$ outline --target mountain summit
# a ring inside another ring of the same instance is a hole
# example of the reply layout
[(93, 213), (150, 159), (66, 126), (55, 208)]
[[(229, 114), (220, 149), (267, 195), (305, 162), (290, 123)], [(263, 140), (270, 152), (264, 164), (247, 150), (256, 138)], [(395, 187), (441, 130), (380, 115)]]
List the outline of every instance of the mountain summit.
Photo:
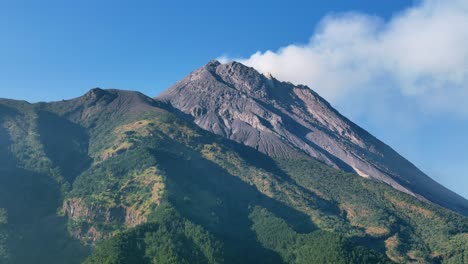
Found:
[(391, 148), (342, 115), (325, 100), (312, 90), (306, 86), (279, 81), (269, 74), (264, 75), (251, 68), (237, 62), (223, 64), (217, 61), (212, 61), (193, 72), (161, 94), (157, 99), (170, 104), (183, 113), (191, 116), (196, 124), (206, 130), (251, 147), (272, 157), (291, 158), (302, 152), (335, 168), (356, 173), (363, 177), (383, 182), (401, 191), (413, 195), (421, 200), (430, 201), (468, 216), (468, 201), (434, 181)]

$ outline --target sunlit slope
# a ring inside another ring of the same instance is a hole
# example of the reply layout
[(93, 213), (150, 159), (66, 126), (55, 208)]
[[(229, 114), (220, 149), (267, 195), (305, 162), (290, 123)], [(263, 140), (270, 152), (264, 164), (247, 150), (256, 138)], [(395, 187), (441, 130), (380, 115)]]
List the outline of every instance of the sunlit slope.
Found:
[(272, 263), (375, 263), (420, 261), (461, 263), (466, 254), (468, 223), (467, 218), (437, 206), (422, 202), (385, 184), (370, 181), (356, 175), (339, 171), (300, 153), (293, 157), (275, 159), (253, 149), (204, 131), (189, 121), (178, 117), (169, 106), (134, 92), (94, 89), (82, 97), (55, 103), (30, 104), (14, 101), (1, 101), (0, 113), (2, 125), (0, 132), (1, 157), (0, 214), (0, 255), (5, 263), (30, 263), (30, 257), (41, 263), (87, 262), (92, 263), (188, 263), (256, 263), (260, 261)]

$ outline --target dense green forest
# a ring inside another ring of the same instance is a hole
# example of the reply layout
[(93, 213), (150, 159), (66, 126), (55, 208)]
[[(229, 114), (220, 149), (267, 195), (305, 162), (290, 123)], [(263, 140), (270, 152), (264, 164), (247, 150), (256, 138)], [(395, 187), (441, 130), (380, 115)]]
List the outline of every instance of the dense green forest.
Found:
[(0, 101), (0, 263), (318, 263), (403, 263), (408, 262), (431, 263), (462, 263), (468, 259), (468, 219), (456, 213), (409, 196), (381, 183), (365, 179), (354, 174), (338, 171), (304, 155), (294, 159), (273, 159), (252, 149), (210, 134), (177, 115), (166, 105), (134, 92), (94, 89), (81, 98), (61, 102), (31, 104), (9, 100)]

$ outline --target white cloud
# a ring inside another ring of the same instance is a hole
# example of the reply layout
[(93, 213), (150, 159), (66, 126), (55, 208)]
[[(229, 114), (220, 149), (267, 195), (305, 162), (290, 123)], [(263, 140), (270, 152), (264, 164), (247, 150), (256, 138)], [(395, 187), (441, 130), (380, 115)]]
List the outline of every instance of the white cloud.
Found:
[[(262, 72), (269, 72), (279, 79), (308, 85), (340, 108), (351, 114), (357, 114), (370, 111), (391, 115), (400, 111), (403, 118), (413, 111), (420, 111), (436, 113), (454, 113), (464, 118), (468, 118), (468, 0), (427, 0), (396, 15), (388, 21), (376, 17), (358, 13), (352, 13), (333, 15), (324, 18), (309, 42), (303, 45), (290, 45), (275, 51), (258, 52), (245, 59), (235, 59), (245, 64), (253, 67)], [(402, 108), (395, 112), (394, 107)]]

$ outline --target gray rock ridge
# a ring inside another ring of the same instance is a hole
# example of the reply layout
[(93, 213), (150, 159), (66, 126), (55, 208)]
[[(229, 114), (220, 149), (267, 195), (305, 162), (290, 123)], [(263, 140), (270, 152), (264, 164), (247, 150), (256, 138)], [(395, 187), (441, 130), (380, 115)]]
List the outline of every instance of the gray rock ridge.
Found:
[(206, 130), (251, 147), (272, 157), (293, 158), (304, 153), (335, 168), (350, 172), (388, 184), (396, 189), (414, 196), (422, 200), (435, 203), (468, 216), (468, 201), (434, 181), (411, 163), (385, 144), (335, 110), (328, 102), (306, 86), (279, 81), (269, 74), (261, 74), (254, 69), (237, 62), (223, 64), (217, 61), (210, 61), (208, 64), (194, 71), (159, 95), (156, 99), (170, 105), (184, 114), (191, 116), (197, 125)]

